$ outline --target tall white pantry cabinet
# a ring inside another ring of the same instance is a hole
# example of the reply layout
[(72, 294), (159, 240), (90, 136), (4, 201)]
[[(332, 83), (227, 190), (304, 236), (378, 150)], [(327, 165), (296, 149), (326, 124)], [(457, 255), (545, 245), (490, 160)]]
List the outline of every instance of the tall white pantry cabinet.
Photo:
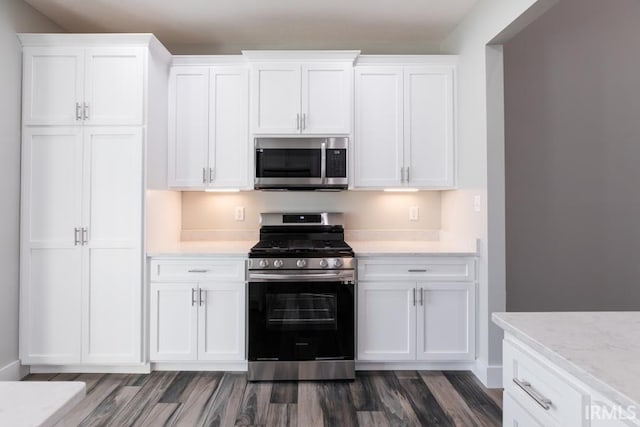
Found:
[(166, 146), (166, 89), (171, 54), (151, 35), (53, 35), (24, 34), (19, 36), (23, 46), (23, 103), (21, 237), (20, 360), (24, 365), (138, 365), (143, 364), (144, 211), (145, 189), (153, 185), (149, 180), (148, 156), (156, 147)]

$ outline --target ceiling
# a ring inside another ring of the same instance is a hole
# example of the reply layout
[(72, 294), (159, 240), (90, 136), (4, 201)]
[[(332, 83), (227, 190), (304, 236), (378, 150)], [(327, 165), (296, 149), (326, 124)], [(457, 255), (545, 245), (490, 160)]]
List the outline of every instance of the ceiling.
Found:
[(433, 53), (446, 35), (455, 27), (478, 0), (197, 0), (24, 0), (68, 32), (153, 32), (174, 54), (187, 53), (238, 53), (242, 49), (360, 49), (365, 53)]

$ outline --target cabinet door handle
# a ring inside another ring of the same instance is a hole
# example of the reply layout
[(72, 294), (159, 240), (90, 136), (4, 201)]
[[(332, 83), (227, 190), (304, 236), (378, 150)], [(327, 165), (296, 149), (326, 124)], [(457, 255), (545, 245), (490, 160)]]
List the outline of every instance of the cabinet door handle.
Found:
[(419, 292), (420, 296), (420, 306), (424, 306), (424, 288), (420, 288)]
[(204, 166), (202, 169), (202, 182), (204, 183), (208, 182), (206, 180), (206, 169)]
[(78, 121), (82, 120), (82, 108), (79, 102), (76, 102), (76, 120)]
[(202, 288), (200, 288), (199, 291), (199, 305), (202, 306), (205, 301), (206, 295), (206, 293), (204, 293)]
[(214, 170), (213, 168), (209, 168), (209, 181), (211, 184), (214, 180)]
[(306, 128), (306, 113), (303, 113), (302, 116), (302, 130), (305, 130)]
[(299, 112), (296, 116), (296, 130), (300, 130), (300, 115)]
[(83, 227), (81, 230), (82, 235), (81, 244), (84, 245), (88, 244), (88, 229), (87, 227)]
[(194, 306), (195, 306), (196, 302), (196, 289), (194, 288), (192, 288), (191, 297), (191, 305)]
[(80, 237), (80, 228), (76, 227), (75, 229), (74, 227), (74, 246), (78, 246), (81, 242)]
[(190, 273), (206, 273), (210, 270), (206, 269), (191, 269), (187, 271)]
[(413, 288), (413, 306), (416, 306), (416, 288)]
[(83, 112), (83, 119), (85, 120), (89, 120), (90, 116), (89, 114), (90, 112), (89, 104), (88, 103), (84, 103)]
[(406, 178), (405, 180), (408, 184), (410, 181), (410, 167), (406, 167), (405, 171), (406, 175)]
[(429, 271), (426, 269), (409, 269), (408, 272), (411, 273), (425, 273)]
[(535, 401), (545, 410), (549, 410), (552, 404), (551, 400), (543, 396), (534, 389), (533, 388), (530, 383), (526, 381), (522, 381), (516, 378), (513, 378), (513, 382), (519, 387)]

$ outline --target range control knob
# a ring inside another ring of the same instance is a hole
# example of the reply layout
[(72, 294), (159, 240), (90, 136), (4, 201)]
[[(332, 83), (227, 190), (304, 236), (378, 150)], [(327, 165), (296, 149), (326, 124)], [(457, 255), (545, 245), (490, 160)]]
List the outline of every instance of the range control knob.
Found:
[(276, 268), (280, 268), (284, 265), (283, 260), (279, 259), (277, 259), (273, 262), (273, 266)]
[(267, 260), (263, 259), (261, 259), (258, 264), (260, 268), (266, 268), (269, 264)]
[(328, 266), (328, 261), (325, 259), (321, 259), (319, 262), (320, 267), (325, 268), (329, 267)]
[(304, 268), (307, 264), (306, 260), (302, 259), (298, 259), (296, 262), (296, 266), (299, 268)]
[(334, 262), (334, 267), (339, 268), (343, 266), (343, 263), (341, 259), (335, 259)]

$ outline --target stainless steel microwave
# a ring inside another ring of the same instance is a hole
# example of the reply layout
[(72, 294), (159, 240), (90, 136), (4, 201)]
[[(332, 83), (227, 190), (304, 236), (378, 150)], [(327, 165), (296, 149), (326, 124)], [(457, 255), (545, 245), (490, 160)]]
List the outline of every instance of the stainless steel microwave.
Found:
[(335, 191), (347, 189), (348, 185), (348, 138), (344, 137), (330, 138), (255, 138), (255, 175), (254, 188), (260, 190), (314, 190)]

